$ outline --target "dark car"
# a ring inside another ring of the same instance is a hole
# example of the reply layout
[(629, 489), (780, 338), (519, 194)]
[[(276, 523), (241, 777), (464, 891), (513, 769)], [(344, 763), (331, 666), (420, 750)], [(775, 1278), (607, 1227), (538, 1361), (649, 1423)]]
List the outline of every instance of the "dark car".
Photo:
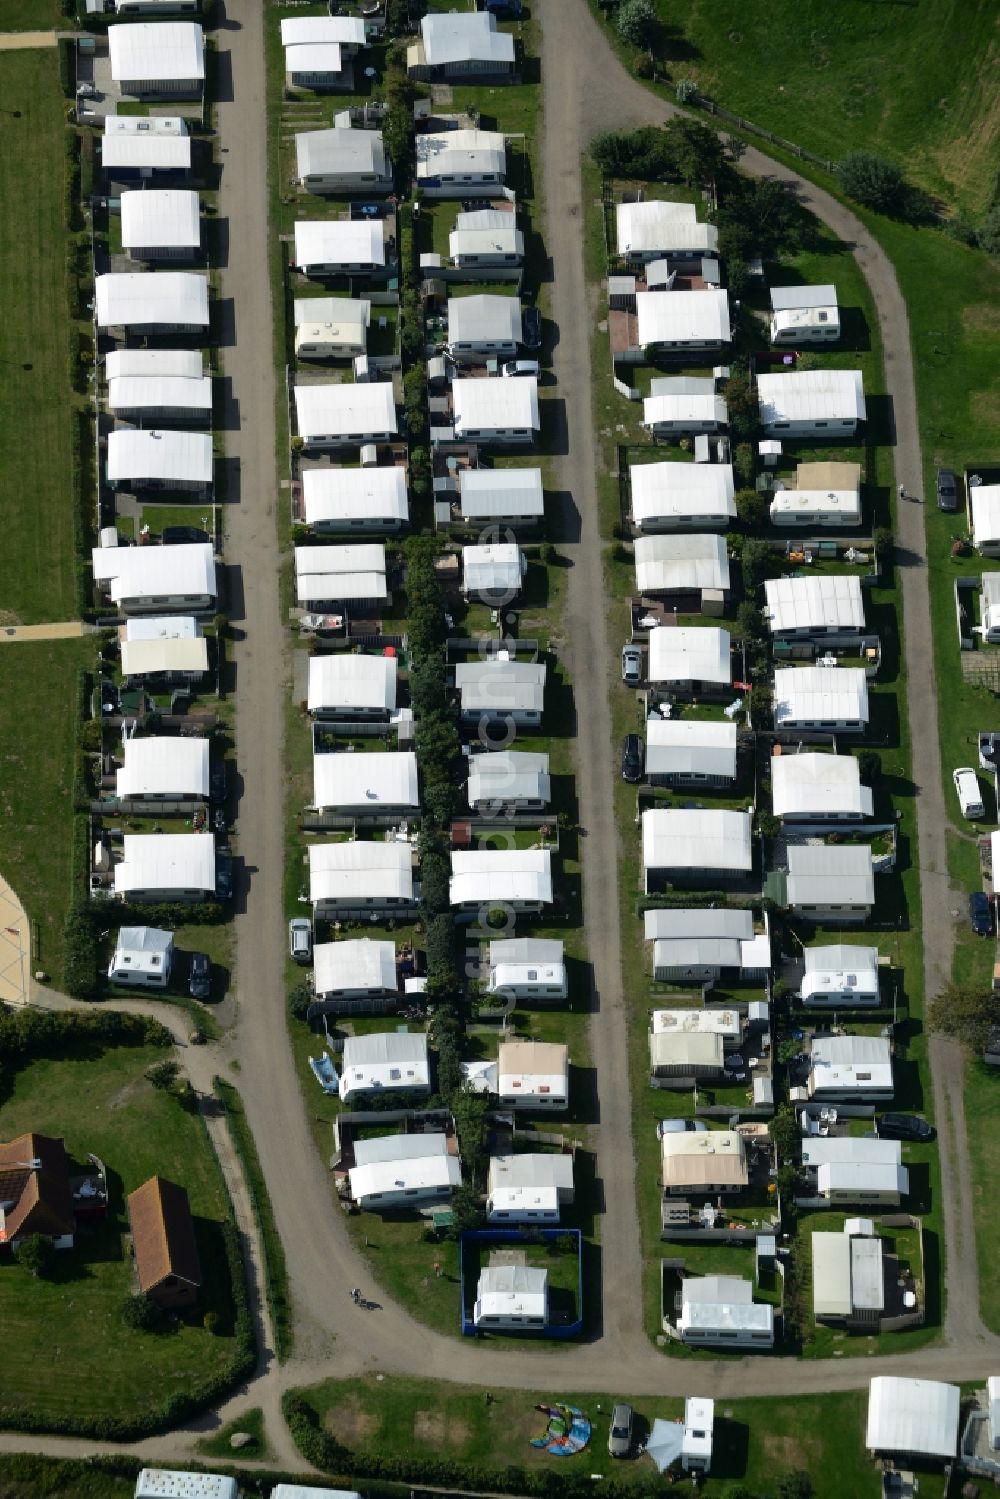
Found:
[(927, 1142), (934, 1139), (935, 1129), (929, 1122), (920, 1116), (900, 1113), (884, 1114), (877, 1122), (876, 1131), (879, 1137), (892, 1140)]
[(993, 907), (985, 892), (974, 892), (970, 895), (968, 908), (970, 922), (973, 932), (980, 936), (990, 936), (993, 931)]
[(210, 539), (208, 532), (195, 526), (176, 525), (165, 527), (160, 537), (163, 545), (207, 543)]
[(217, 898), (224, 899), (230, 898), (232, 894), (232, 866), (231, 857), (228, 850), (217, 850), (216, 861), (216, 892)]
[(380, 204), (374, 203), (351, 203), (350, 208), (350, 215), (353, 220), (382, 218), (383, 210)]
[(642, 780), (644, 768), (644, 748), (642, 738), (637, 734), (629, 734), (624, 737), (622, 746), (621, 767), (622, 778), (627, 782), (634, 784)]
[(190, 954), (188, 989), (190, 997), (200, 1000), (209, 999), (211, 992), (211, 964), (208, 955), (198, 952)]
[(522, 314), (522, 337), (521, 342), (523, 347), (530, 350), (536, 350), (541, 347), (542, 339), (542, 319), (539, 310), (534, 307), (525, 307)]
[(225, 801), (227, 792), (227, 777), (225, 761), (216, 761), (210, 766), (209, 789), (210, 800), (214, 803), (221, 803)]
[(958, 498), (956, 478), (954, 471), (947, 468), (937, 469), (936, 478), (936, 490), (938, 507), (943, 511), (950, 512), (956, 511), (958, 507)]

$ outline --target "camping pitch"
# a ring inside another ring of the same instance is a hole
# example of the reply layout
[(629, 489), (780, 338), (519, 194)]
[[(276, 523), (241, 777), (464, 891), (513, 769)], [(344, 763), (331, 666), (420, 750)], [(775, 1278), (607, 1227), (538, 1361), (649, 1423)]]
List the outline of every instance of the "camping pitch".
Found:
[(548, 1406), (540, 1404), (534, 1408), (549, 1417), (545, 1434), (531, 1440), (531, 1445), (541, 1448), (554, 1455), (573, 1455), (583, 1450), (589, 1442), (592, 1430), (590, 1421), (579, 1408), (563, 1405)]

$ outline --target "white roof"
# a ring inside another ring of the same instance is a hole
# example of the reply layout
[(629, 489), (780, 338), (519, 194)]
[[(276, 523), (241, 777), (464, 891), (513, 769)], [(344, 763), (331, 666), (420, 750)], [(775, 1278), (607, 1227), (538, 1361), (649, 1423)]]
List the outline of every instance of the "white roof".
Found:
[(211, 483), (213, 472), (213, 440), (211, 434), (182, 431), (121, 428), (108, 435), (107, 460), (108, 481), (155, 480)]
[(201, 635), (194, 637), (170, 637), (127, 639), (120, 641), (122, 676), (138, 676), (166, 672), (189, 673), (205, 673), (208, 669), (208, 643)]
[(678, 391), (664, 394), (652, 394), (643, 400), (643, 425), (652, 426), (663, 423), (676, 423), (685, 422), (700, 425), (706, 423), (725, 425), (728, 418), (726, 403), (722, 397), (713, 393), (687, 392)]
[(699, 1008), (675, 1008), (659, 1009), (653, 1012), (651, 1018), (651, 1031), (654, 1036), (675, 1037), (679, 1035), (711, 1035), (734, 1039), (741, 1035), (743, 1027), (739, 1011), (734, 1009), (710, 1007)]
[(651, 682), (707, 682), (729, 685), (732, 681), (731, 640), (728, 632), (717, 627), (677, 627), (657, 626), (649, 631), (648, 677)]
[(499, 468), (495, 469), (461, 469), (458, 477), (461, 512), (465, 519), (488, 519), (495, 516), (541, 517), (544, 511), (542, 474), (540, 468)]
[(839, 1165), (855, 1167), (868, 1166), (900, 1166), (902, 1146), (901, 1142), (872, 1136), (832, 1136), (803, 1136), (801, 1144), (803, 1165), (814, 1168), (826, 1165)]
[(720, 287), (686, 291), (646, 291), (636, 296), (638, 344), (643, 347), (660, 343), (721, 343), (731, 341), (728, 293)]
[(840, 490), (804, 489), (778, 490), (771, 499), (770, 513), (776, 524), (782, 524), (782, 517), (802, 515), (832, 515), (847, 524), (860, 519), (861, 509), (859, 492), (855, 489)]
[(387, 177), (389, 169), (382, 133), (378, 131), (363, 129), (335, 128), (297, 133), (295, 137), (297, 172), (300, 178), (315, 175), (368, 176)]
[(345, 520), (353, 518), (405, 522), (409, 515), (405, 471), (403, 467), (396, 465), (355, 469), (318, 468), (305, 470), (302, 474), (305, 520), (309, 526), (332, 520)]
[(874, 906), (874, 879), (870, 847), (863, 845), (828, 846), (788, 845), (787, 895), (790, 905), (845, 905)]
[(850, 1315), (854, 1306), (852, 1297), (851, 1254), (852, 1240), (846, 1233), (815, 1232), (811, 1235), (813, 1296), (813, 1311), (815, 1317), (830, 1316), (845, 1317)]
[(449, 236), (449, 253), (454, 259), (464, 254), (495, 254), (524, 256), (524, 235), (518, 227), (515, 212), (487, 209), (458, 213), (454, 229)]
[(168, 376), (131, 376), (108, 379), (108, 407), (110, 411), (143, 409), (158, 410), (198, 410), (211, 419), (213, 400), (212, 380), (210, 376), (200, 374), (195, 378)]
[(856, 575), (819, 576), (772, 579), (765, 581), (766, 614), (772, 634), (779, 635), (787, 631), (840, 629), (862, 631), (865, 625), (864, 605), (860, 581)]
[(387, 381), (358, 384), (296, 384), (294, 391), (298, 432), (306, 440), (327, 436), (362, 439), (368, 434), (397, 433), (397, 418), (392, 384)]
[(1000, 537), (1000, 485), (970, 485), (969, 490), (974, 541), (977, 546), (995, 541)]
[(688, 250), (694, 253), (710, 253), (718, 249), (718, 229), (713, 225), (698, 223), (695, 204), (648, 201), (640, 203), (621, 203), (616, 208), (618, 254), (646, 254), (671, 250)]
[(507, 900), (546, 904), (553, 900), (550, 849), (516, 849), (497, 849), (455, 850), (451, 855), (450, 902), (452, 906), (476, 903), (484, 905), (501, 904)]
[(868, 1449), (875, 1452), (918, 1454), (947, 1459), (953, 1458), (957, 1451), (960, 1408), (960, 1391), (958, 1386), (927, 1380), (888, 1376), (873, 1377), (870, 1382), (866, 1442)]
[(321, 16), (289, 17), (282, 19), (280, 24), (281, 42), (284, 47), (314, 43), (331, 43), (361, 48), (366, 44), (365, 23), (361, 17), (337, 16)]
[[(400, 1149), (397, 1157), (383, 1157), (359, 1163), (348, 1172), (352, 1196), (357, 1203), (377, 1194), (426, 1191), (444, 1188), (457, 1188), (462, 1182), (459, 1156), (448, 1153), (446, 1136), (434, 1133), (417, 1135), (384, 1137), (383, 1143)], [(360, 1147), (367, 1142), (356, 1141), (355, 1156), (357, 1161)], [(417, 1154), (403, 1147), (412, 1146)], [(437, 1144), (443, 1142), (443, 1149)]]
[(545, 662), (508, 661), (497, 658), (489, 659), (457, 664), (455, 670), (455, 684), (461, 695), (461, 704), (464, 711), (496, 711), (507, 710), (542, 711), (546, 671)]
[(312, 712), (336, 708), (395, 709), (397, 694), (397, 657), (335, 653), (327, 655), (311, 655), (309, 660), (307, 709)]
[(95, 284), (97, 321), (100, 327), (173, 325), (194, 325), (207, 327), (209, 322), (208, 279), (204, 273), (159, 271), (155, 272), (113, 272), (97, 276)]
[[(187, 134), (127, 133), (108, 130), (106, 121), (106, 129), (100, 144), (101, 163), (107, 169), (137, 168), (147, 167), (165, 170), (189, 170), (191, 165), (191, 139)], [(147, 124), (152, 122), (135, 120), (135, 124)]]
[(538, 386), (536, 376), (517, 378), (494, 377), (455, 379), (451, 387), (456, 435), (471, 430), (476, 431), (514, 428), (539, 430)]
[(730, 584), (730, 571), (725, 537), (716, 533), (640, 536), (633, 542), (637, 586), (640, 593), (714, 589), (728, 591)]
[(362, 989), (370, 992), (395, 991), (397, 987), (395, 943), (391, 941), (379, 941), (364, 938), (316, 944), (314, 948), (313, 988), (318, 996), (345, 990)]
[(418, 180), (458, 174), (504, 176), (506, 168), (505, 143), (503, 133), (473, 129), (462, 129), (440, 133), (419, 133), (415, 139)]
[(329, 324), (336, 330), (342, 329), (352, 333), (356, 330), (366, 330), (370, 326), (371, 304), (368, 300), (342, 297), (308, 297), (294, 299), (294, 326), (299, 329), (305, 326), (313, 327), (323, 324)]
[(807, 816), (811, 814), (837, 814), (871, 818), (873, 810), (872, 790), (861, 784), (859, 762), (854, 756), (807, 752), (777, 756), (771, 758), (772, 806), (774, 814), (779, 817)]
[(295, 548), (296, 593), (299, 603), (327, 599), (341, 601), (356, 599), (387, 598), (385, 552), (383, 543), (359, 543), (337, 546), (305, 545)]
[(310, 879), (310, 898), (313, 903), (325, 900), (347, 902), (353, 899), (380, 898), (411, 899), (413, 894), (413, 850), (408, 843), (384, 841), (351, 841), (310, 845), (308, 850)]
[(107, 28), (112, 78), (115, 82), (140, 81), (205, 80), (203, 31), (200, 23), (172, 21), (146, 23), (112, 24)]
[(694, 1396), (688, 1396), (685, 1401), (684, 1430), (682, 1445), (682, 1455), (695, 1458), (710, 1459), (713, 1446), (714, 1420), (714, 1399)]
[(115, 893), (126, 896), (131, 892), (147, 889), (180, 891), (192, 889), (214, 895), (216, 886), (215, 840), (212, 833), (186, 833), (182, 834), (125, 834), (123, 842), (123, 860), (114, 866)]
[(803, 951), (804, 974), (801, 986), (802, 1000), (827, 994), (848, 995), (854, 992), (864, 994), (879, 993), (879, 948), (854, 945), (832, 944), (808, 948)]
[(646, 775), (691, 774), (718, 775), (733, 779), (736, 773), (737, 729), (735, 723), (697, 720), (666, 720), (653, 717), (646, 722)]
[(224, 1474), (201, 1473), (143, 1468), (136, 1482), (135, 1499), (238, 1499), (238, 1487), (235, 1479)]
[(819, 1165), (816, 1175), (816, 1184), (818, 1193), (831, 1199), (840, 1194), (850, 1194), (852, 1198), (865, 1197), (869, 1194), (892, 1195), (902, 1199), (909, 1192), (909, 1179), (907, 1167), (884, 1164), (863, 1165), (840, 1163)]
[(341, 1096), (343, 1100), (358, 1092), (426, 1088), (429, 1083), (428, 1038), (424, 1032), (401, 1032), (393, 1031), (346, 1037), (343, 1050)]
[(717, 1330), (773, 1333), (773, 1309), (770, 1304), (753, 1302), (751, 1282), (732, 1276), (687, 1276), (682, 1282), (682, 1307), (677, 1326), (682, 1330), (694, 1333)]
[(549, 772), (549, 757), (547, 753), (493, 752), (475, 754), (469, 758), (468, 798), (471, 805), (483, 800), (507, 801), (516, 799), (537, 800), (548, 803), (551, 797), (551, 782)]
[(719, 517), (736, 518), (732, 464), (700, 464), (681, 462), (659, 462), (630, 465), (632, 513), (637, 524), (658, 519)]
[(512, 596), (520, 591), (527, 563), (517, 543), (496, 542), (462, 546), (463, 588), (466, 594), (503, 594)]
[(494, 992), (509, 988), (527, 991), (549, 989), (558, 986), (565, 994), (567, 982), (563, 943), (557, 939), (509, 939), (490, 942), (489, 947), (489, 991)]
[(181, 594), (214, 596), (216, 592), (215, 564), (210, 543), (187, 543), (167, 546), (96, 548), (92, 550), (92, 562), (95, 581), (111, 581), (110, 596), (115, 603), (128, 598)]
[(564, 942), (560, 939), (513, 938), (492, 940), (489, 944), (489, 958), (491, 967), (501, 963), (520, 964), (562, 964), (564, 954)]
[(646, 940), (713, 938), (743, 940), (753, 938), (753, 917), (750, 911), (731, 908), (714, 907), (710, 908), (668, 908), (647, 910), (644, 914), (644, 935)]
[(761, 421), (766, 427), (780, 422), (807, 423), (819, 421), (864, 420), (867, 415), (861, 370), (823, 369), (757, 375), (757, 382)]
[(547, 1315), (548, 1272), (545, 1268), (516, 1264), (487, 1265), (480, 1272), (474, 1309), (474, 1320), (478, 1322), (486, 1318), (543, 1317)]
[(511, 342), (517, 344), (522, 341), (522, 317), (520, 300), (515, 296), (492, 294), (477, 294), (465, 297), (450, 297), (447, 306), (449, 343)]
[(514, 1190), (528, 1188), (549, 1187), (564, 1191), (572, 1191), (574, 1183), (574, 1164), (572, 1155), (559, 1153), (518, 1153), (492, 1156), (489, 1163), (488, 1189), (491, 1195), (500, 1190)]
[(105, 371), (107, 380), (149, 378), (199, 380), (203, 375), (203, 357), (200, 350), (118, 349), (109, 352), (105, 358)]
[(507, 1041), (499, 1045), (497, 1063), (498, 1091), (501, 1096), (509, 1096), (514, 1093), (526, 1096), (549, 1096), (565, 1099), (568, 1095), (569, 1061), (568, 1047), (561, 1043), (522, 1041)]
[(748, 813), (731, 810), (695, 810), (671, 808), (667, 809), (647, 809), (642, 815), (643, 866), (647, 869), (658, 868), (749, 872), (752, 864), (751, 841), (751, 821)]
[(887, 1038), (876, 1036), (841, 1035), (837, 1036), (814, 1036), (810, 1053), (810, 1083), (816, 1091), (881, 1091), (892, 1088), (892, 1057), (891, 1044)]
[(360, 1495), (354, 1491), (349, 1491), (316, 1487), (297, 1484), (280, 1483), (271, 1488), (270, 1499), (361, 1499)]
[(137, 972), (150, 974), (163, 973), (173, 953), (174, 937), (171, 931), (146, 926), (120, 927), (110, 967), (112, 970)]
[(180, 794), (205, 798), (209, 793), (209, 743), (207, 739), (187, 737), (167, 737), (137, 738), (133, 736), (124, 743), (124, 766), (116, 772), (116, 795), (120, 797)]
[(313, 753), (313, 805), (318, 808), (361, 808), (376, 813), (382, 806), (418, 809), (419, 800), (416, 756), (410, 751)]
[(134, 190), (121, 193), (120, 204), (122, 245), (124, 250), (152, 247), (171, 248), (198, 248), (201, 242), (200, 205), (198, 192), (183, 190)]
[(386, 261), (384, 229), (385, 225), (382, 219), (296, 221), (294, 228), (294, 253), (296, 266), (371, 264), (383, 266)]
[(664, 1066), (677, 1067), (691, 1066), (723, 1069), (724, 1043), (722, 1035), (686, 1030), (666, 1033), (652, 1033), (649, 1038), (650, 1063), (653, 1068)]
[(142, 136), (188, 137), (188, 123), (182, 116), (141, 116), (109, 114), (104, 118), (104, 138), (123, 135)]
[(777, 286), (770, 288), (771, 307), (775, 312), (807, 308), (822, 308), (837, 304), (837, 294), (835, 286), (831, 284), (819, 284), (813, 285)]
[(489, 13), (481, 11), (473, 13), (447, 12), (424, 16), (421, 22), (421, 31), (426, 63), (433, 67), (469, 61), (486, 62), (514, 66), (514, 39), (512, 35), (497, 30), (495, 17)]
[(827, 667), (778, 668), (774, 674), (775, 721), (779, 729), (784, 723), (841, 722), (867, 722), (869, 715), (867, 680), (863, 668)]

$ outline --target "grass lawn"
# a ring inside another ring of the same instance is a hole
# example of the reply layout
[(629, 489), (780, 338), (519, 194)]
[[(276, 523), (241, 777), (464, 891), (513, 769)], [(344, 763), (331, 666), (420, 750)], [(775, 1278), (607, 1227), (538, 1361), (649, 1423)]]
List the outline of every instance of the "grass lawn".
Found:
[[(35, 1281), (8, 1260), (0, 1267), (0, 1319), (5, 1331), (5, 1356), (0, 1374), (0, 1406), (29, 1408), (37, 1419), (110, 1415), (132, 1419), (218, 1372), (232, 1355), (232, 1302), (219, 1226), (229, 1207), (201, 1122), (184, 1112), (175, 1098), (152, 1088), (143, 1075), (146, 1068), (165, 1054), (152, 1048), (94, 1047), (53, 1059), (37, 1059), (16, 1074), (2, 1110), (2, 1133), (7, 1140), (28, 1129), (62, 1136), (73, 1161), (85, 1161), (89, 1152), (100, 1156), (107, 1169), (111, 1208), (105, 1225), (79, 1235), (74, 1249), (59, 1256), (57, 1273), (51, 1281)], [(185, 1185), (190, 1195), (205, 1283), (197, 1310), (168, 1331), (153, 1335), (132, 1332), (120, 1321), (119, 1306), (131, 1289), (132, 1275), (122, 1239), (127, 1230), (125, 1196), (156, 1172)], [(210, 1307), (220, 1311), (223, 1332), (215, 1337), (201, 1327), (202, 1314)]]
[[(234, 1462), (249, 1459), (259, 1460), (269, 1458), (271, 1454), (265, 1436), (263, 1412), (259, 1407), (248, 1411), (242, 1416), (222, 1427), (213, 1435), (201, 1439), (197, 1444), (199, 1452), (211, 1456), (227, 1458)], [(235, 1452), (229, 1443), (232, 1437), (240, 1433), (248, 1435), (253, 1439)]]
[(96, 657), (92, 642), (85, 640), (50, 643), (6, 644), (0, 674), (0, 753), (4, 766), (0, 803), (5, 829), (1, 868), (30, 914), (36, 947), (33, 967), (41, 967), (58, 982), (61, 976), (63, 924), (71, 893), (72, 793), (75, 745), (75, 709), (78, 671), (90, 667)]
[[(0, 18), (0, 31), (15, 31), (38, 30), (63, 24), (71, 25), (63, 16), (60, 0), (5, 0)], [(51, 51), (51, 57), (54, 63), (56, 54), (54, 47)]]
[(996, 1220), (995, 1187), (1000, 1158), (1000, 1082), (994, 1070), (973, 1059), (967, 1065), (964, 1104), (969, 1127), (969, 1145), (972, 1173), (972, 1210), (976, 1236), (981, 1316), (991, 1331), (1000, 1332), (1000, 1263), (996, 1251)]
[[(64, 108), (55, 49), (0, 53), (0, 91), (4, 99), (3, 149), (0, 159), (0, 273), (6, 311), (0, 322), (0, 446), (6, 454), (0, 476), (0, 507), (4, 516), (4, 544), (0, 554), (0, 606), (4, 622), (69, 619), (76, 614), (72, 453), (74, 401), (69, 378), (70, 323), (67, 296), (64, 178), (66, 169)], [(37, 23), (38, 4), (18, 6), (20, 21)], [(11, 6), (4, 5), (4, 17), (9, 23)]]
[[(995, 65), (998, 15), (990, 0), (925, 0), (906, 12), (905, 24), (893, 5), (839, 6), (820, 0), (778, 0), (764, 7), (748, 6), (741, 0), (694, 0), (680, 12), (666, 0), (656, 0), (665, 25), (659, 53), (673, 83), (661, 91), (672, 97), (674, 83), (687, 77), (720, 104), (824, 158), (836, 161), (855, 148), (881, 152), (904, 163), (911, 178), (945, 201), (975, 212), (986, 207), (993, 186), (1000, 117), (991, 77)], [(627, 61), (635, 49), (623, 48)]]
[[(579, 1406), (594, 1424), (591, 1442), (581, 1454), (558, 1458), (559, 1472), (585, 1483), (598, 1474), (649, 1489), (659, 1481), (648, 1460), (612, 1462), (607, 1453), (609, 1418), (617, 1393), (581, 1395), (568, 1390), (552, 1391), (467, 1389), (425, 1381), (368, 1377), (347, 1382), (328, 1382), (303, 1393), (327, 1429), (348, 1448), (404, 1460), (468, 1462), (493, 1470), (551, 1468), (556, 1460), (530, 1442), (545, 1430), (545, 1418), (534, 1406), (558, 1400)], [(699, 1488), (709, 1496), (722, 1496), (736, 1479), (755, 1492), (772, 1492), (777, 1478), (799, 1468), (810, 1472), (815, 1499), (835, 1499), (877, 1492), (877, 1476), (863, 1448), (866, 1391), (810, 1398), (721, 1401), (716, 1404), (712, 1474)], [(654, 1398), (637, 1401), (638, 1435), (643, 1436), (654, 1418), (674, 1419), (683, 1414), (683, 1400)], [(929, 1496), (942, 1492), (934, 1480), (920, 1479)]]

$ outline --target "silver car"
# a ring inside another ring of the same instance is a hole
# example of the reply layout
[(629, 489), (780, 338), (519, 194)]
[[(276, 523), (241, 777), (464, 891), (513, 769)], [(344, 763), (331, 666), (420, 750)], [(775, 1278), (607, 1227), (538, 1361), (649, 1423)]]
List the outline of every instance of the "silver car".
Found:
[(622, 649), (621, 665), (623, 682), (628, 685), (638, 685), (642, 679), (643, 658), (641, 646), (633, 643), (628, 643)]
[(311, 921), (307, 918), (297, 917), (289, 920), (289, 952), (292, 959), (296, 962), (302, 964), (308, 964), (312, 957), (313, 935)]
[(632, 1407), (625, 1403), (615, 1404), (612, 1411), (608, 1443), (609, 1455), (614, 1458), (628, 1458), (632, 1450), (634, 1413)]

